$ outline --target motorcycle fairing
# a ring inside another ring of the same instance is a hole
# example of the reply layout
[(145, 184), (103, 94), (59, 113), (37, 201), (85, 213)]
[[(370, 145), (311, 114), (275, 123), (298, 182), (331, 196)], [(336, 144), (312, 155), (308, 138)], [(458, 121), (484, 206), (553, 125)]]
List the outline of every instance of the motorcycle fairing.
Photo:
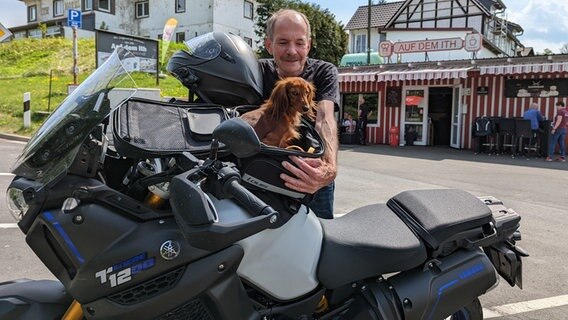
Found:
[(279, 301), (293, 300), (310, 292), (317, 288), (319, 281), (316, 273), (322, 245), (322, 228), (318, 219), (313, 213), (303, 206), (287, 223), (276, 229), (268, 229), (240, 241), (236, 243), (245, 249), (245, 255), (238, 270), (238, 274), (249, 283)]

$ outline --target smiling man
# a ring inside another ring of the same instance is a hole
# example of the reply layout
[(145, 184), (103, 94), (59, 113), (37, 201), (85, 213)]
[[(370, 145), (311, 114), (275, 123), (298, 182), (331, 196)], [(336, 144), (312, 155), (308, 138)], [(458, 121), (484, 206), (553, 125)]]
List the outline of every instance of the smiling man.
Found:
[(290, 9), (284, 9), (273, 14), (267, 21), (265, 47), (273, 58), (269, 59), (261, 59), (264, 88), (264, 99), (268, 98), (277, 81), (287, 77), (301, 77), (314, 84), (316, 91), (316, 100), (318, 108), (315, 124), (315, 128), (322, 138), (325, 145), (325, 152), (322, 159), (290, 157), (295, 166), (285, 161), (282, 165), (294, 175), (280, 175), (288, 188), (315, 195), (309, 205), (316, 215), (322, 218), (333, 219), (334, 182), (337, 172), (337, 152), (338, 148), (337, 133), (337, 126), (334, 115), (334, 109), (339, 100), (338, 72), (336, 67), (330, 63), (308, 57), (311, 46), (311, 34), (309, 21), (304, 14)]

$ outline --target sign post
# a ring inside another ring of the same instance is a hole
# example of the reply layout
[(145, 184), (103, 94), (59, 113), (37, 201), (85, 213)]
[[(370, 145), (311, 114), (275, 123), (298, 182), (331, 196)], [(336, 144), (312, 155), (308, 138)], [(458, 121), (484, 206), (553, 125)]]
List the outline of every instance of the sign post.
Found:
[(80, 10), (68, 9), (68, 26), (72, 27), (73, 31), (73, 84), (77, 84), (78, 70), (77, 62), (78, 58), (77, 37), (77, 29), (82, 27), (82, 15)]

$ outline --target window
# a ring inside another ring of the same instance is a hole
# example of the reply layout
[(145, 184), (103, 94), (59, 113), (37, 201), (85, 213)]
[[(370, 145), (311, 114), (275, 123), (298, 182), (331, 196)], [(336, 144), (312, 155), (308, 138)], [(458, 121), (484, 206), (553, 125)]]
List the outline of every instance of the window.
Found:
[(253, 19), (254, 8), (253, 3), (248, 1), (244, 1), (244, 17), (248, 19)]
[(93, 8), (93, 0), (83, 0), (83, 10), (86, 11), (91, 11)]
[(29, 6), (27, 12), (28, 10), (28, 22), (33, 22), (37, 21), (37, 6), (33, 5), (34, 6)]
[(176, 33), (176, 42), (181, 43), (179, 42), (184, 42), (185, 40), (185, 32), (180, 32)]
[(253, 42), (252, 38), (246, 37), (243, 38), (248, 45), (252, 48)]
[(53, 3), (53, 13), (54, 17), (61, 16), (64, 14), (64, 1), (62, 0), (54, 0)]
[(143, 1), (141, 2), (137, 2), (136, 5), (136, 18), (144, 18), (149, 16), (149, 1)]
[(98, 9), (102, 11), (105, 11), (110, 12), (110, 1), (112, 0), (98, 0)]
[(361, 35), (356, 35), (355, 40), (353, 51), (353, 53), (367, 52), (367, 35), (365, 34), (359, 34)]
[(181, 13), (185, 12), (186, 8), (186, 1), (184, 0), (175, 0), (175, 12), (177, 13)]
[(350, 94), (342, 94), (342, 104), (343, 114), (341, 118), (341, 124), (346, 117), (348, 113), (354, 118), (352, 119), (358, 120), (358, 115), (360, 100), (361, 97), (363, 97), (366, 103), (369, 105), (372, 112), (368, 118), (368, 124), (372, 125), (378, 123), (378, 95), (375, 93), (354, 93)]

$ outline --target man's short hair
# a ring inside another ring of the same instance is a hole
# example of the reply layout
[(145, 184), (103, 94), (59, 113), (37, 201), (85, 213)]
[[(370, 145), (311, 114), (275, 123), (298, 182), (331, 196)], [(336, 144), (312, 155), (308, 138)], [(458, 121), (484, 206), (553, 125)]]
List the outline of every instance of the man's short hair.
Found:
[(266, 34), (268, 39), (273, 40), (275, 23), (276, 23), (277, 19), (284, 15), (294, 13), (299, 14), (303, 20), (307, 27), (307, 38), (310, 39), (311, 37), (311, 28), (310, 24), (306, 15), (298, 11), (291, 9), (281, 9), (276, 12), (267, 20), (266, 27)]
[(557, 103), (556, 101), (556, 106), (558, 106), (565, 107), (565, 106), (564, 102), (560, 101), (558, 101)]

